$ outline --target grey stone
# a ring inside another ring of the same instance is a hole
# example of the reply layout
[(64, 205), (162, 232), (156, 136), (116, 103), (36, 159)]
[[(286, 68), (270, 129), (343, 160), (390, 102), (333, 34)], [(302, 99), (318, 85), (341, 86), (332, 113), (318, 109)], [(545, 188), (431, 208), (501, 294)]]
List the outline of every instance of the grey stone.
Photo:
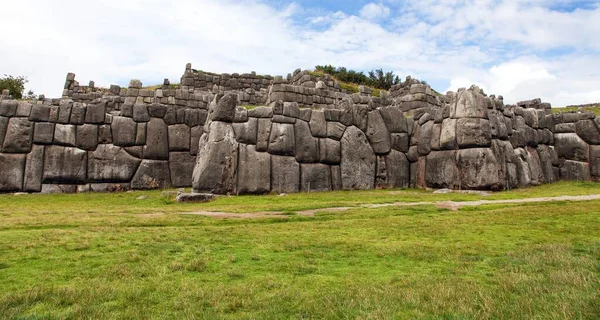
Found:
[(367, 130), (368, 119), (369, 107), (364, 105), (355, 105), (352, 109), (353, 123), (356, 127), (360, 129), (361, 131), (366, 132)]
[(191, 127), (190, 147), (190, 154), (193, 155), (197, 155), (198, 150), (199, 146), (199, 140), (203, 133), (203, 126), (197, 126), (192, 128)]
[(303, 120), (307, 122), (309, 122), (311, 119), (312, 113), (312, 109), (305, 108), (301, 108), (303, 109), (300, 109), (299, 119)]
[(194, 127), (200, 125), (200, 110), (196, 109), (185, 109), (184, 112), (185, 118), (184, 123), (189, 127)]
[(571, 133), (576, 132), (576, 124), (574, 123), (560, 123), (555, 125), (555, 133)]
[(17, 111), (19, 101), (15, 100), (1, 100), (0, 103), (0, 116), (11, 117), (15, 116)]
[(111, 126), (112, 132), (112, 137), (114, 145), (124, 147), (132, 146), (136, 145), (136, 140), (137, 130), (138, 124), (130, 118), (118, 116), (114, 116), (112, 122)]
[(256, 145), (257, 142), (258, 118), (249, 118), (247, 122), (241, 123), (233, 123), (233, 127), (237, 141), (241, 143), (247, 144), (251, 144)]
[(258, 119), (257, 140), (256, 144), (257, 146), (256, 150), (262, 152), (266, 152), (268, 149), (269, 141), (271, 132), (272, 124), (271, 119)]
[(68, 184), (43, 184), (42, 187), (41, 193), (44, 194), (61, 194), (76, 193), (78, 189), (78, 185)]
[(23, 184), (23, 191), (28, 192), (41, 192), (42, 186), (42, 179), (44, 155), (44, 146), (34, 145), (31, 152), (27, 156), (24, 175)]
[(137, 169), (141, 162), (142, 161), (128, 154), (123, 148), (112, 145), (104, 144), (98, 146), (96, 150), (88, 153), (88, 181), (93, 182), (113, 183), (128, 182), (132, 179)]
[(197, 161), (193, 174), (193, 188), (195, 192), (211, 192), (217, 194), (222, 194), (231, 193), (236, 191), (237, 170), (238, 156), (238, 144), (235, 138), (234, 132), (231, 124), (217, 121), (210, 123), (208, 132), (202, 135), (200, 139)]
[(325, 121), (325, 117), (323, 111), (319, 110), (315, 110), (312, 114), (311, 119), (309, 123), (312, 135), (315, 137), (323, 138), (327, 137), (327, 122)]
[(379, 112), (387, 128), (390, 133), (404, 133), (408, 132), (406, 118), (403, 114), (402, 110), (398, 107), (394, 106), (389, 106), (387, 107), (379, 108)]
[(176, 200), (177, 202), (184, 203), (200, 203), (207, 202), (211, 201), (215, 199), (215, 195), (214, 195), (210, 193), (182, 193), (177, 195)]
[(174, 125), (168, 126), (168, 137), (169, 151), (190, 151), (190, 129), (187, 125), (183, 124)]
[(282, 155), (295, 156), (295, 142), (294, 125), (290, 124), (277, 123), (273, 123), (272, 126), (269, 139), (268, 152), (272, 154), (278, 155)]
[(72, 103), (61, 103), (59, 106), (58, 123), (65, 124), (69, 123), (70, 121), (72, 107)]
[(111, 126), (109, 125), (105, 124), (103, 125), (99, 125), (98, 128), (98, 143), (101, 144), (111, 144), (113, 143), (112, 138), (112, 133)]
[(32, 104), (27, 102), (21, 101), (17, 103), (19, 104), (18, 105), (17, 107), (16, 114), (14, 114), (18, 117), (29, 117), (31, 112), (32, 106)]
[(238, 123), (242, 123), (248, 121), (248, 112), (245, 108), (237, 107), (236, 110), (234, 120), (234, 122)]
[(346, 130), (346, 126), (341, 123), (337, 122), (327, 122), (327, 133), (326, 137), (337, 140), (340, 140), (344, 134), (345, 130)]
[(85, 116), (87, 107), (81, 103), (74, 103), (71, 110), (70, 123), (73, 124), (79, 125), (84, 124), (85, 120)]
[(238, 192), (244, 194), (257, 194), (268, 193), (271, 188), (271, 155), (263, 152), (257, 152), (255, 146), (253, 145), (240, 144), (239, 149), (238, 187)]
[(33, 123), (26, 118), (10, 118), (7, 127), (2, 148), (2, 152), (9, 153), (27, 153), (31, 151), (33, 132)]
[(554, 135), (556, 152), (559, 158), (563, 158), (568, 160), (583, 161), (588, 161), (589, 146), (575, 133), (562, 133)]
[[(598, 181), (600, 180), (600, 146), (590, 146), (590, 156), (589, 161), (590, 173), (593, 178), (593, 180)], [(542, 156), (541, 153), (540, 156)]]
[(135, 145), (145, 145), (146, 143), (146, 135), (147, 123), (138, 123), (137, 122), (136, 127)]
[(25, 169), (26, 158), (26, 154), (6, 154), (0, 153), (0, 166), (2, 172), (0, 175), (0, 192), (15, 192), (23, 190), (23, 181)]
[(343, 188), (342, 182), (341, 171), (340, 166), (330, 166), (331, 174), (331, 178), (332, 190), (336, 191), (338, 190), (342, 190)]
[(341, 162), (341, 145), (340, 141), (334, 140), (334, 139), (322, 138), (319, 143), (320, 152), (320, 161), (325, 164), (336, 165)]
[(260, 106), (253, 109), (248, 110), (248, 117), (261, 118), (269, 118), (273, 117), (273, 109), (269, 107), (264, 106)]
[(391, 133), (391, 148), (394, 150), (401, 151), (399, 152), (407, 153), (409, 149), (409, 143), (410, 141), (407, 133)]
[(381, 115), (377, 109), (368, 113), (368, 122), (366, 134), (369, 141), (375, 153), (379, 155), (383, 155), (389, 153), (391, 149), (391, 140), (389, 131), (388, 131)]
[(591, 179), (589, 164), (585, 162), (582, 162), (567, 160), (560, 169), (560, 176), (562, 180), (577, 181), (590, 181)]
[(407, 159), (405, 155), (401, 152), (394, 150), (392, 150), (389, 154), (385, 156), (385, 162), (387, 177), (387, 182), (388, 186), (396, 188), (404, 188), (409, 186), (410, 182), (410, 164)]
[(167, 107), (166, 105), (158, 104), (150, 104), (147, 108), (149, 116), (152, 117), (159, 118), (163, 118), (165, 115), (167, 111)]
[(215, 97), (216, 103), (213, 101), (214, 106), (211, 107), (210, 112), (211, 121), (233, 122), (235, 117), (236, 108), (237, 100), (237, 94), (231, 92), (226, 94), (222, 98)]
[(143, 160), (139, 166), (134, 176), (131, 181), (131, 189), (162, 189), (171, 187), (170, 173), (168, 161), (150, 160)]
[(502, 190), (504, 185), (505, 177), (499, 175), (502, 171), (499, 164), (490, 148), (475, 148), (469, 149), (459, 150), (457, 163), (460, 173), (460, 189), (479, 189)]
[(312, 136), (311, 133), (308, 122), (300, 120), (298, 120), (294, 126), (295, 132), (296, 159), (300, 163), (312, 163), (319, 162), (320, 158), (319, 153), (319, 139)]
[(133, 106), (133, 120), (136, 122), (146, 122), (150, 121), (150, 115), (149, 115), (147, 106), (145, 105), (143, 105), (137, 104)]
[[(161, 119), (155, 118), (151, 118), (147, 125), (146, 144), (144, 148), (144, 159), (164, 160), (168, 160), (169, 154), (168, 132), (168, 128), (165, 122)], [(134, 188), (136, 186), (131, 186)]]
[(343, 189), (370, 189), (374, 187), (375, 169), (375, 164), (376, 158), (373, 150), (369, 144), (367, 137), (363, 132), (354, 126), (349, 126), (345, 132), (341, 140), (341, 151), (342, 157), (340, 165)]
[(576, 132), (586, 143), (596, 145), (600, 144), (600, 132), (597, 127), (593, 120), (581, 120), (576, 123)]
[(77, 126), (76, 132), (77, 136), (76, 139), (77, 147), (81, 149), (91, 151), (95, 150), (98, 145), (98, 126), (93, 124), (86, 124)]
[(433, 126), (432, 132), (432, 136), (430, 141), (430, 145), (432, 150), (439, 150), (441, 149), (441, 145), (440, 141), (442, 124), (440, 123), (435, 123)]
[(418, 149), (419, 155), (424, 156), (428, 155), (431, 151), (431, 142), (433, 135), (434, 120), (433, 122), (432, 120), (425, 123), (419, 127), (418, 144)]
[(299, 191), (300, 183), (300, 166), (296, 161), (294, 157), (271, 155), (271, 166), (272, 184), (271, 189), (277, 193), (294, 193)]
[(453, 150), (449, 150), (447, 151), (433, 151), (426, 157), (425, 179), (427, 187), (436, 188), (443, 188), (458, 189), (460, 182), (460, 177), (456, 159), (457, 151)]
[(83, 184), (86, 182), (87, 164), (87, 152), (77, 148), (51, 145), (46, 147), (44, 157), (43, 183), (60, 184)]
[(294, 102), (284, 102), (283, 109), (283, 115), (286, 116), (295, 118), (299, 118), (300, 116), (300, 110), (298, 106), (298, 103)]
[(491, 144), (491, 133), (489, 121), (485, 119), (469, 118), (457, 119), (456, 131), (457, 143), (460, 148), (481, 147), (489, 147)]
[(451, 109), (450, 113), (452, 118), (487, 118), (487, 108), (484, 96), (480, 93), (473, 90), (465, 90), (458, 92), (455, 102), (451, 105)]
[(331, 191), (331, 172), (329, 166), (324, 164), (301, 164), (300, 174), (301, 176), (301, 192), (326, 191)]
[(1, 150), (1, 146), (3, 145), (5, 136), (7, 130), (9, 119), (9, 118), (0, 116), (0, 152)]
[(92, 104), (87, 106), (85, 117), (85, 123), (100, 124), (105, 123), (106, 107), (105, 103), (100, 103), (98, 104)]
[(410, 146), (408, 151), (406, 154), (407, 158), (411, 163), (414, 162), (418, 161), (419, 155), (417, 146)]
[(58, 145), (71, 146), (76, 146), (76, 126), (74, 125), (60, 124), (56, 124), (55, 128), (54, 137), (54, 143)]
[(196, 161), (196, 157), (192, 155), (188, 152), (170, 152), (169, 161), (170, 174), (172, 186), (177, 188), (186, 187), (192, 187), (192, 182), (193, 172)]
[(49, 121), (50, 109), (50, 107), (46, 105), (37, 104), (32, 106), (32, 109), (29, 118), (30, 121), (41, 122), (45, 122)]
[(297, 119), (295, 118), (285, 116), (281, 115), (274, 115), (272, 119), (273, 122), (276, 123), (280, 123), (295, 124)]
[(34, 130), (33, 142), (37, 144), (52, 144), (54, 140), (54, 130), (55, 124), (46, 122), (36, 122)]

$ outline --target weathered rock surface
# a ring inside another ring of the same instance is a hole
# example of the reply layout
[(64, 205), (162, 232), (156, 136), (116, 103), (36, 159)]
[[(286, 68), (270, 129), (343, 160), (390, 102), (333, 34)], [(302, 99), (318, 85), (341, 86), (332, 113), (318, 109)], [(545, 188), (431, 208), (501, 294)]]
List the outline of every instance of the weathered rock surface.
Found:
[(293, 157), (271, 155), (272, 181), (272, 190), (278, 193), (294, 193), (299, 191), (300, 187), (300, 166)]
[(375, 168), (375, 162), (376, 158), (372, 148), (369, 144), (366, 135), (354, 126), (349, 126), (345, 132), (341, 140), (341, 146), (342, 160), (340, 164), (340, 168), (341, 172), (343, 189), (351, 190), (354, 189), (369, 189), (374, 187)]
[(117, 146), (104, 144), (98, 146), (96, 150), (88, 153), (88, 181), (93, 182), (108, 182), (112, 183), (127, 182), (131, 181), (137, 169), (141, 162), (141, 160), (131, 156), (122, 148)]
[(162, 189), (171, 187), (170, 173), (168, 161), (152, 160), (143, 160), (139, 166), (131, 182), (131, 187), (135, 189)]
[(200, 139), (198, 155), (195, 167), (193, 173), (193, 188), (195, 192), (207, 192), (219, 194), (225, 194), (236, 190), (238, 154), (238, 143), (235, 139), (235, 135), (231, 124), (214, 120), (210, 125), (209, 132), (205, 133)]
[(271, 189), (271, 155), (264, 152), (257, 152), (254, 145), (239, 144), (239, 161), (238, 184), (238, 192), (244, 194), (257, 194), (268, 193)]
[(43, 183), (52, 184), (83, 184), (86, 182), (87, 170), (87, 151), (76, 148), (51, 145), (53, 146), (46, 146), (44, 158)]

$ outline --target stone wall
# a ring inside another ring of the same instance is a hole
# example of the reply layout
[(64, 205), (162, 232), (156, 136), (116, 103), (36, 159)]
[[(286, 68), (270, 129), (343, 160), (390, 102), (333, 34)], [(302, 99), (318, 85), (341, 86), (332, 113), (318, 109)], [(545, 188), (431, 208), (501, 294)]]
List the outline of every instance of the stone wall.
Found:
[(67, 75), (64, 98), (25, 102), (13, 100), (3, 91), (0, 101), (0, 192), (63, 192), (192, 187), (197, 191), (225, 194), (246, 193), (293, 192), (401, 187), (502, 190), (563, 180), (600, 180), (600, 119), (588, 112), (553, 114), (549, 104), (536, 99), (505, 106), (502, 97), (488, 96), (476, 86), (441, 96), (424, 83), (410, 78), (375, 97), (368, 88), (360, 87), (358, 93), (345, 92), (331, 78), (298, 70), (284, 78), (253, 75), (214, 75), (192, 70), (188, 64), (180, 86), (175, 88), (167, 82), (159, 88), (144, 89), (139, 81), (133, 79), (127, 89), (114, 86), (107, 89), (78, 85), (73, 74)]

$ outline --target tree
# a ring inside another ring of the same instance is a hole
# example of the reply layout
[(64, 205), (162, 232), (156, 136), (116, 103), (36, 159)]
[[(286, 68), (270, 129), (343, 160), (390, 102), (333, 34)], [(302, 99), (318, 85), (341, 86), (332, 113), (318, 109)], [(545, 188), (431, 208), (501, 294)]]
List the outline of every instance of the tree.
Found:
[(3, 78), (0, 78), (0, 91), (7, 89), (9, 90), (11, 96), (15, 99), (23, 99), (23, 93), (25, 89), (25, 84), (29, 82), (26, 77), (22, 76), (13, 77), (13, 76), (5, 74)]
[(381, 89), (389, 90), (391, 86), (400, 83), (399, 77), (392, 72), (384, 72), (383, 69), (378, 69), (370, 71), (367, 76), (363, 71), (359, 72), (342, 67), (336, 67), (329, 65), (322, 66), (316, 66), (314, 70), (334, 76), (337, 80), (361, 85), (365, 85)]

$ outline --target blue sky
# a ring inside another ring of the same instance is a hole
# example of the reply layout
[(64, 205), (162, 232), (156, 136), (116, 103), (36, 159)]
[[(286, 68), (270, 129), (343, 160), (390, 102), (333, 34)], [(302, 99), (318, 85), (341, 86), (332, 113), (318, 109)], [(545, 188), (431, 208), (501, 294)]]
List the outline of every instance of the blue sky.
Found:
[(539, 97), (558, 106), (600, 101), (600, 10), (599, 1), (501, 0), (396, 0), (380, 1), (248, 0), (244, 1), (224, 0), (105, 0), (91, 5), (75, 0), (20, 0), (3, 5), (2, 30), (17, 29), (22, 33), (5, 33), (0, 48), (0, 73), (28, 76), (32, 90), (59, 97), (66, 72), (74, 72), (81, 83), (94, 79), (98, 85), (127, 84), (130, 78), (139, 78), (146, 84), (159, 83), (166, 77), (177, 83), (187, 61), (197, 68), (217, 72), (256, 72), (283, 76), (297, 68), (309, 69), (318, 64), (331, 64), (365, 71), (377, 68), (393, 71), (402, 77), (409, 75), (425, 80), (437, 90), (443, 92), (477, 84), (490, 94), (503, 95), (507, 103)]

